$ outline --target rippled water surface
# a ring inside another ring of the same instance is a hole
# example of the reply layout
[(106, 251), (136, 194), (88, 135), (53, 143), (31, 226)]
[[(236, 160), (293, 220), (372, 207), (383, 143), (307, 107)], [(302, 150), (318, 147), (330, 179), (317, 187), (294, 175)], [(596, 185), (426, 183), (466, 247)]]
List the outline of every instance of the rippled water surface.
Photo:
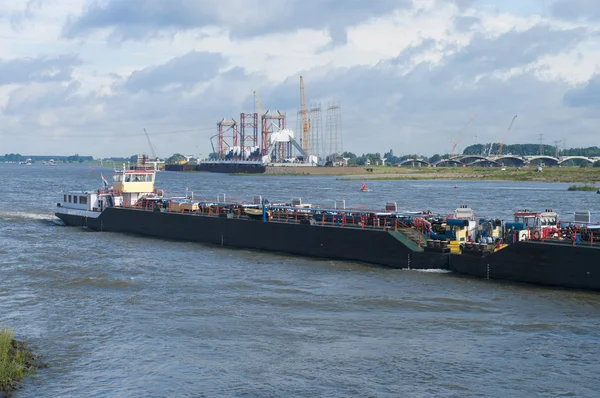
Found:
[[(448, 273), (395, 270), (355, 263), (320, 260), (99, 232), (62, 226), (52, 214), (62, 190), (99, 187), (100, 174), (111, 175), (109, 169), (61, 165), (55, 167), (1, 164), (0, 173), (3, 191), (0, 197), (0, 324), (14, 329), (18, 338), (25, 340), (51, 365), (27, 379), (17, 397), (242, 396), (417, 396), (424, 397), (455, 396), (599, 396), (600, 294), (460, 278)], [(543, 209), (551, 207), (568, 219), (574, 210), (591, 210), (600, 219), (600, 195), (587, 192), (566, 192), (567, 184), (423, 181), (369, 181), (372, 192), (359, 193), (360, 181), (339, 181), (332, 177), (238, 177), (214, 174), (160, 172), (157, 184), (171, 192), (193, 191), (196, 197), (214, 197), (221, 192), (244, 201), (259, 193), (274, 202), (300, 196), (304, 202), (331, 206), (334, 199), (345, 199), (349, 207), (382, 207), (386, 201), (396, 201), (401, 209), (447, 213), (465, 203), (482, 215), (506, 218), (517, 208)]]

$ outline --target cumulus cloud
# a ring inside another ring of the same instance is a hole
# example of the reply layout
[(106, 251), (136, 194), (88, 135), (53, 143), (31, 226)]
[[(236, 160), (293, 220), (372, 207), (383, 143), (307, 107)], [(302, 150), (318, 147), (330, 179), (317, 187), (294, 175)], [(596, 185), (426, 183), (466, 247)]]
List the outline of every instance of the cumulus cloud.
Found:
[(552, 15), (557, 18), (571, 20), (600, 20), (600, 2), (596, 0), (557, 0), (552, 4), (551, 9)]
[(182, 56), (174, 58), (167, 62), (161, 65), (148, 67), (132, 73), (125, 83), (125, 88), (132, 92), (147, 91), (151, 92), (169, 87), (176, 90), (187, 90), (193, 88), (194, 84), (209, 80), (216, 76), (220, 68), (226, 64), (221, 54), (216, 53), (192, 51)]
[(564, 98), (567, 105), (573, 107), (587, 107), (600, 105), (600, 75), (596, 75), (582, 87), (580, 87), (570, 90), (566, 93)]
[(558, 30), (545, 25), (536, 25), (524, 31), (512, 30), (498, 37), (490, 38), (478, 33), (467, 46), (447, 58), (447, 62), (455, 68), (446, 68), (434, 73), (432, 78), (436, 80), (447, 80), (454, 79), (459, 76), (471, 80), (482, 73), (497, 72), (502, 72), (519, 67), (523, 67), (537, 60), (543, 56), (560, 53), (570, 48), (587, 36), (587, 30), (583, 28), (564, 30)]
[(77, 56), (69, 55), (61, 55), (56, 57), (50, 57), (40, 56), (33, 58), (21, 58), (6, 60), (0, 60), (0, 85), (7, 84), (38, 82), (67, 81), (71, 79), (74, 66), (79, 65), (81, 62)]
[[(356, 152), (393, 150), (397, 153), (442, 153), (450, 150), (450, 142), (475, 112), (478, 116), (460, 145), (500, 140), (514, 114), (520, 115), (508, 141), (514, 142), (537, 142), (540, 131), (548, 141), (561, 138), (576, 123), (578, 133), (569, 144), (583, 146), (595, 144), (595, 117), (589, 111), (600, 102), (600, 78), (589, 79), (600, 59), (594, 24), (576, 16), (540, 18), (483, 7), (484, 2), (475, 0), (353, 1), (199, 0), (96, 1), (78, 10), (69, 0), (56, 0), (67, 13), (55, 13), (44, 21), (61, 37), (39, 37), (32, 28), (54, 3), (38, 2), (19, 29), (30, 33), (26, 43), (43, 43), (37, 47), (16, 42), (0, 49), (0, 123), (11, 128), (10, 151), (34, 150), (42, 153), (52, 148), (82, 153), (82, 144), (96, 156), (127, 156), (147, 149), (142, 128), (146, 127), (160, 156), (186, 151), (211, 152), (209, 137), (216, 133), (216, 121), (254, 110), (253, 91), (258, 91), (263, 109), (286, 111), (288, 127), (295, 128), (299, 100), (299, 75), (304, 76), (307, 102), (323, 106), (323, 126), (328, 103), (338, 100), (342, 108), (344, 149)], [(49, 57), (39, 54), (70, 52), (78, 54)], [(595, 2), (581, 12), (593, 15)], [(38, 136), (40, 140), (21, 139), (28, 134)], [(177, 130), (194, 130), (189, 133), (165, 134)], [(558, 0), (552, 10), (558, 10), (563, 0)], [(576, 0), (576, 7), (586, 4)]]
[(52, 108), (57, 106), (73, 106), (80, 104), (80, 100), (76, 97), (80, 87), (79, 83), (75, 81), (67, 84), (54, 83), (50, 84), (32, 84), (20, 87), (13, 91), (4, 109), (4, 115), (18, 115), (27, 109), (37, 111), (47, 108)]
[[(345, 126), (357, 126), (344, 131), (345, 141), (354, 143), (354, 148), (368, 146), (376, 142), (379, 147), (393, 147), (399, 154), (431, 150), (439, 152), (448, 151), (450, 141), (474, 113), (479, 115), (470, 135), (464, 139), (463, 145), (499, 140), (513, 114), (521, 115), (511, 140), (528, 143), (541, 130), (549, 137), (563, 138), (559, 129), (553, 130), (547, 126), (552, 122), (559, 125), (574, 114), (567, 109), (561, 109), (562, 98), (569, 85), (562, 80), (542, 81), (536, 77), (536, 70), (524, 68), (546, 54), (564, 51), (585, 34), (585, 30), (554, 31), (547, 26), (540, 25), (521, 32), (511, 31), (501, 36), (488, 38), (478, 35), (468, 45), (445, 57), (441, 63), (421, 62), (407, 72), (403, 72), (420, 53), (436, 48), (436, 42), (430, 40), (405, 50), (396, 58), (372, 66), (359, 66), (335, 69), (315, 80), (307, 79), (307, 95), (326, 100), (341, 99)], [(297, 80), (285, 82), (274, 90), (272, 95), (280, 103), (288, 105), (297, 104)], [(593, 139), (595, 131), (582, 129), (578, 138), (582, 141)], [(520, 66), (521, 72), (507, 75), (502, 73)], [(554, 109), (552, 116), (547, 113), (547, 109)]]
[(241, 39), (275, 33), (286, 33), (302, 29), (328, 29), (332, 42), (342, 44), (347, 41), (346, 28), (371, 18), (388, 14), (395, 10), (409, 8), (412, 4), (412, 0), (380, 0), (373, 2), (367, 2), (360, 0), (324, 0), (316, 1), (294, 0), (285, 1), (275, 0), (222, 0), (217, 3), (211, 0), (171, 0), (166, 8), (163, 0), (135, 0), (125, 1), (111, 0), (106, 2), (96, 2), (87, 7), (83, 14), (70, 18), (63, 29), (63, 37), (72, 38), (84, 36), (98, 29), (110, 29), (113, 38), (121, 40), (144, 40), (166, 34), (193, 29), (218, 26), (227, 29), (232, 38)]

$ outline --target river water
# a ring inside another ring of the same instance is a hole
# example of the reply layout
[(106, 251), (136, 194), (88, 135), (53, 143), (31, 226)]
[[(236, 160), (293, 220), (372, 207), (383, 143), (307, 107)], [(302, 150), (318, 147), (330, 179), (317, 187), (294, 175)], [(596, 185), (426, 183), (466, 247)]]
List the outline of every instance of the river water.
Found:
[[(54, 166), (0, 164), (3, 191), (0, 197), (0, 325), (15, 329), (17, 338), (24, 340), (51, 365), (28, 378), (15, 397), (161, 397), (234, 396), (267, 397), (302, 396), (418, 397), (509, 396), (597, 396), (600, 389), (600, 294), (457, 277), (444, 272), (395, 270), (356, 263), (321, 260), (100, 232), (62, 226), (52, 214), (62, 190), (98, 187), (101, 173), (110, 178), (110, 168), (63, 165)], [(567, 192), (567, 184), (493, 182), (403, 181), (368, 181), (371, 192), (359, 192), (361, 181), (340, 181), (333, 177), (228, 176), (216, 174), (159, 172), (156, 184), (171, 192), (193, 191), (197, 197), (216, 197), (220, 192), (247, 201), (259, 193), (271, 201), (287, 201), (300, 196), (304, 202), (330, 206), (335, 199), (345, 199), (348, 207), (382, 207), (386, 201), (396, 201), (399, 208), (447, 213), (464, 203), (481, 215), (508, 218), (514, 210), (552, 208), (568, 219), (574, 210), (589, 210), (600, 220), (600, 195), (588, 192)]]

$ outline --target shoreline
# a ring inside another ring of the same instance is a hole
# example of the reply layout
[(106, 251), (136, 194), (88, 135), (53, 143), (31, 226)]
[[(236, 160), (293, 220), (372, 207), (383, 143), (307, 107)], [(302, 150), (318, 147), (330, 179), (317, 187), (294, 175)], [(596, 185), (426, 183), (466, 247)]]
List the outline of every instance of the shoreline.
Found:
[(39, 357), (31, 352), (28, 348), (25, 342), (13, 339), (13, 335), (12, 331), (8, 329), (0, 328), (0, 397), (9, 397), (23, 386), (22, 383), (25, 377), (34, 373), (40, 368), (48, 367), (48, 364), (41, 362)]
[(386, 166), (362, 167), (301, 167), (279, 166), (275, 167), (267, 167), (267, 171), (261, 176), (322, 176), (337, 177), (336, 180), (377, 180), (381, 181), (390, 180), (448, 180), (452, 181), (469, 180), (528, 182), (544, 182), (575, 183), (600, 185), (600, 168), (562, 167), (556, 167), (546, 168), (539, 172), (534, 168), (525, 167), (519, 170), (513, 169), (502, 170), (498, 169), (472, 168), (410, 168), (404, 169)]

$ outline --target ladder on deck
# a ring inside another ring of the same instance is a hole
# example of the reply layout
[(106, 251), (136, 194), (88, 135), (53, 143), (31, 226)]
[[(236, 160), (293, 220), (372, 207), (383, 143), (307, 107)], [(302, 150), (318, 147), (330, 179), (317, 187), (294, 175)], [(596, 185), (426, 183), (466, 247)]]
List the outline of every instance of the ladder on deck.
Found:
[(427, 238), (424, 234), (417, 230), (413, 228), (399, 228), (395, 231), (390, 230), (389, 232), (400, 241), (408, 247), (414, 251), (422, 251), (425, 244)]

